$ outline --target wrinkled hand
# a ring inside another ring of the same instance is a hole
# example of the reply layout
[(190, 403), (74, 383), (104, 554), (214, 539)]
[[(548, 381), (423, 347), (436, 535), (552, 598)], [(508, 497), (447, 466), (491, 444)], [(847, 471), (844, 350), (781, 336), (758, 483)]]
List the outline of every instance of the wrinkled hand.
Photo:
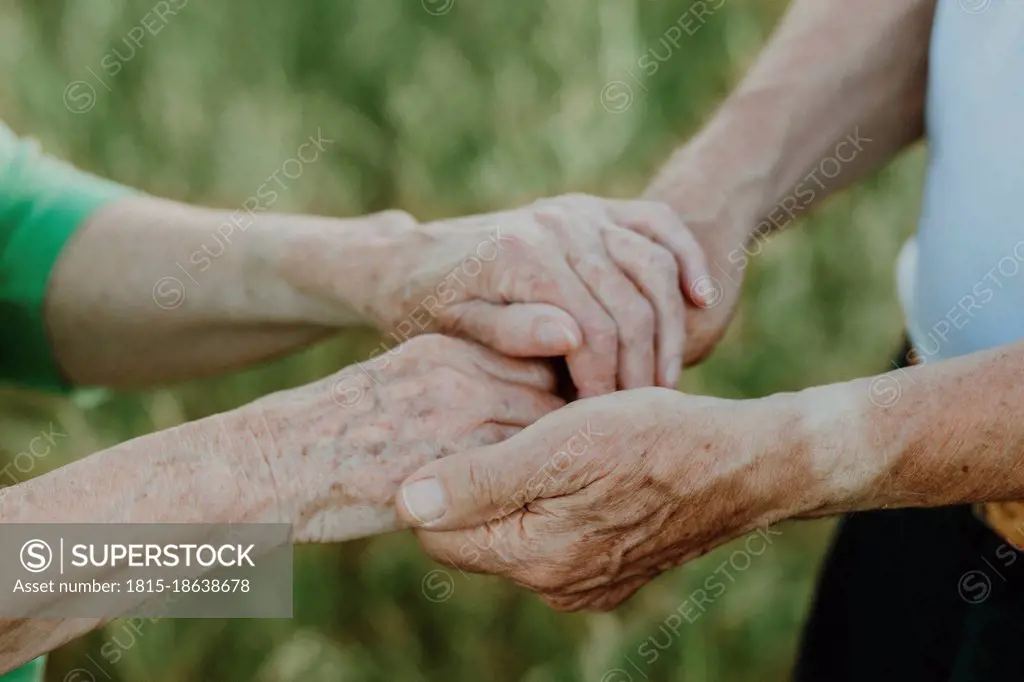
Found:
[(382, 243), (373, 266), (362, 268), (327, 242), (306, 250), (291, 276), (308, 290), (347, 286), (352, 276), (369, 282), (358, 308), (398, 343), (429, 330), (471, 338), (512, 357), (567, 357), (570, 372), (581, 397), (652, 385), (675, 386), (680, 373), (685, 349), (685, 293), (696, 305), (707, 292), (706, 266), (701, 248), (669, 207), (655, 202), (607, 200), (579, 194), (540, 201), (518, 210), (440, 221), (419, 226), (409, 219), (403, 227), (400, 213), (388, 214), (393, 225), (377, 232)]
[(299, 542), (331, 542), (399, 529), (393, 499), (399, 483), (420, 466), (454, 452), (500, 442), (563, 404), (553, 393), (556, 378), (543, 362), (509, 359), (470, 342), (430, 334), (415, 339), (370, 362), (351, 367), (315, 383), (267, 396), (228, 415), (226, 427), (252, 440), (248, 447), (236, 448), (261, 459), (258, 465), (246, 465), (260, 484), (272, 486), (283, 517), (292, 522)]
[[(651, 202), (607, 200), (584, 195), (573, 195), (539, 201), (521, 210), (425, 225), (433, 243), (413, 280), (424, 290), (452, 271), (466, 281), (465, 287), (452, 286), (454, 297), (436, 315), (441, 329), (470, 337), (511, 356), (567, 355), (569, 370), (582, 398), (622, 389), (655, 385), (676, 386), (682, 365), (685, 343), (685, 291), (696, 304), (703, 289), (695, 285), (706, 273), (703, 254), (687, 229), (667, 206)], [(478, 256), (483, 266), (478, 277), (466, 277), (469, 262), (464, 254)]]
[(786, 480), (788, 472), (801, 470), (787, 464), (797, 432), (787, 398), (733, 401), (690, 396), (659, 388), (648, 388), (580, 401), (555, 412), (503, 443), (459, 454), (424, 466), (406, 481), (398, 498), (400, 515), (423, 528), (417, 533), (426, 551), (440, 561), (471, 571), (500, 574), (538, 592), (551, 605), (559, 610), (606, 609), (616, 606), (655, 576), (748, 531), (797, 513), (813, 488), (808, 480)]

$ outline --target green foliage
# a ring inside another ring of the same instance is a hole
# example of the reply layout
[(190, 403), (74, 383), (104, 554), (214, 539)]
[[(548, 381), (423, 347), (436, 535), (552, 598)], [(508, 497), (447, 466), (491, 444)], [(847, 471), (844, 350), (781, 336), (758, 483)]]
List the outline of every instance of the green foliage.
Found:
[[(83, 167), (163, 196), (227, 207), (237, 206), (318, 128), (336, 144), (284, 192), (275, 210), (349, 215), (399, 206), (424, 219), (514, 205), (537, 196), (580, 190), (626, 197), (640, 190), (662, 159), (705, 119), (759, 51), (785, 2), (727, 2), (691, 35), (684, 33), (655, 72), (646, 76), (638, 61), (653, 48), (666, 57), (665, 32), (689, 9), (689, 2), (567, 0), (488, 2), (440, 0), (171, 1), (178, 13), (155, 25), (152, 0), (9, 0), (0, 19), (0, 67), (8, 76), (0, 100), (0, 118)], [(829, 523), (790, 524), (742, 571), (742, 540), (661, 578), (614, 614), (558, 615), (524, 592), (495, 579), (437, 573), (406, 535), (297, 551), (295, 619), (288, 621), (182, 621), (147, 623), (133, 636), (120, 620), (52, 655), (47, 679), (62, 680), (75, 667), (120, 682), (238, 681), (527, 682), (782, 680), (788, 671)], [(901, 333), (891, 274), (894, 253), (914, 223), (923, 158), (916, 152), (864, 185), (836, 199), (752, 257), (744, 306), (724, 344), (710, 361), (684, 378), (688, 390), (726, 396), (757, 396), (882, 370)], [(1, 393), (0, 463), (51, 421), (68, 436), (26, 476), (34, 475), (130, 437), (242, 404), (264, 393), (308, 381), (365, 356), (374, 339), (354, 333), (280, 362), (220, 379), (144, 393), (83, 392), (65, 399), (8, 391)], [(715, 575), (727, 586), (692, 622), (670, 620)], [(96, 90), (94, 106), (80, 114), (66, 107), (65, 92), (77, 80)], [(435, 578), (454, 588), (440, 603), (430, 585)], [(150, 26), (138, 47), (129, 42), (149, 12)], [(603, 101), (602, 91), (618, 80), (616, 95)]]

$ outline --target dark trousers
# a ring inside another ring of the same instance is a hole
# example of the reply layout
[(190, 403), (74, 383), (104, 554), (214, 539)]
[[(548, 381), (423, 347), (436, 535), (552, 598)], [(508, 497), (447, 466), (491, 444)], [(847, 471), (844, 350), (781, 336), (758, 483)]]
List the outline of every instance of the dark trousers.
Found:
[(966, 506), (945, 508), (879, 511), (854, 514), (843, 519), (822, 570), (815, 601), (805, 627), (794, 675), (796, 682), (990, 682), (1024, 682), (1024, 555), (991, 531)]

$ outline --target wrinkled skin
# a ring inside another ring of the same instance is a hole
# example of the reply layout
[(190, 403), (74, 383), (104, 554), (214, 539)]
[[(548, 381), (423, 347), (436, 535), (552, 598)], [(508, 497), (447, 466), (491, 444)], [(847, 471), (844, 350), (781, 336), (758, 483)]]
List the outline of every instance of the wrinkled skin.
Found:
[[(798, 509), (780, 484), (779, 472), (768, 475), (770, 460), (779, 459), (781, 433), (793, 425), (784, 404), (758, 401), (730, 401), (689, 396), (658, 388), (648, 388), (577, 402), (546, 417), (502, 444), (464, 453), (425, 466), (405, 483), (435, 478), (442, 486), (447, 504), (445, 515), (417, 531), (425, 549), (436, 559), (464, 570), (502, 575), (538, 593), (558, 610), (612, 609), (657, 575), (704, 553), (726, 541), (795, 513)], [(399, 512), (412, 523), (419, 523), (400, 494)]]
[[(671, 209), (658, 202), (602, 199), (584, 195), (571, 195), (536, 202), (518, 210), (434, 222), (420, 226), (402, 212), (390, 212), (391, 227), (377, 231), (381, 243), (363, 263), (346, 261), (354, 251), (341, 241), (331, 239), (330, 230), (316, 232), (286, 263), (286, 277), (300, 290), (326, 298), (340, 298), (352, 279), (366, 283), (354, 306), (397, 343), (428, 330), (470, 338), (512, 357), (565, 357), (580, 397), (595, 396), (622, 388), (677, 384), (685, 353), (686, 296), (697, 305), (708, 295), (704, 254), (691, 234)], [(346, 282), (338, 282), (337, 272), (345, 272)]]
[(313, 384), (269, 395), (226, 416), (226, 431), (251, 440), (251, 446), (242, 448), (262, 461), (243, 468), (272, 487), (282, 515), (294, 523), (298, 542), (333, 542), (399, 529), (392, 498), (400, 482), (420, 466), (454, 452), (499, 442), (563, 404), (552, 392), (555, 379), (545, 363), (506, 358), (470, 342), (434, 335), (416, 338), (365, 365), (355, 365)]

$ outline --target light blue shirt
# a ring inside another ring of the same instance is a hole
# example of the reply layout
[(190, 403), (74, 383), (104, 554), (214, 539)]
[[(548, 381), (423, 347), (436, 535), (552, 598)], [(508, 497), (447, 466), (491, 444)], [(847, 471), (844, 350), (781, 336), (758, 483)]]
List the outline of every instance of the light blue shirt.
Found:
[(926, 114), (930, 159), (917, 238), (905, 247), (898, 264), (898, 281), (912, 342), (925, 361), (944, 359), (1024, 339), (1024, 0), (939, 0), (930, 50), (930, 70)]

